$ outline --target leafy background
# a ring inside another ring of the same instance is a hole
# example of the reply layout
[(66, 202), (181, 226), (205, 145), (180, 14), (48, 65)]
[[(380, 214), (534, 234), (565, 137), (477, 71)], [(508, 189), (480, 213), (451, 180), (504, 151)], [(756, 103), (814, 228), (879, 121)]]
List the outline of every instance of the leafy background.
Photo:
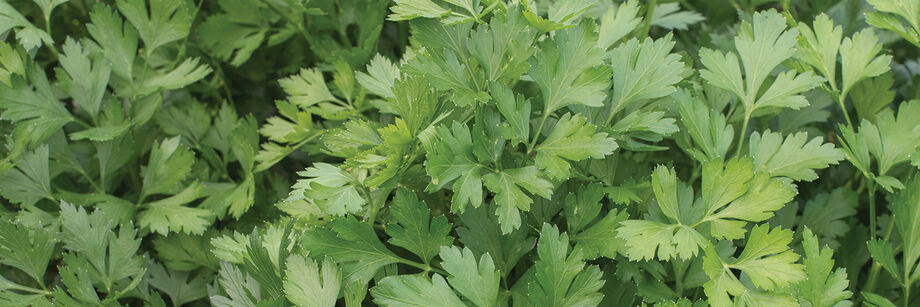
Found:
[(669, 306), (919, 306), (916, 283), (920, 275), (920, 120), (919, 81), (920, 0), (730, 0), (726, 1), (276, 0), (0, 0), (0, 130), (4, 134), (0, 163), (0, 306), (143, 306), (629, 306), (643, 304)]

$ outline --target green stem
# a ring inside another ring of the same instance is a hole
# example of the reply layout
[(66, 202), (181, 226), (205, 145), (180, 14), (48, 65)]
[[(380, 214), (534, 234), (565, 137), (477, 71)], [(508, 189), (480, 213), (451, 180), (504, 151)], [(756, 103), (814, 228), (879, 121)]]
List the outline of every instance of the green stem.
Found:
[(845, 105), (845, 95), (843, 92), (838, 99), (838, 103), (842, 111), (845, 118), (846, 124), (847, 122), (848, 127), (853, 127), (853, 125), (850, 119), (847, 109)]
[[(862, 292), (874, 292), (878, 277), (882, 267), (879, 261), (874, 261), (871, 267), (864, 287), (863, 288)], [(892, 214), (891, 221), (887, 226), (885, 233), (882, 240), (887, 242), (891, 235), (893, 231), (894, 222), (894, 217)]]
[(657, 4), (657, 0), (649, 0), (647, 4), (646, 14), (643, 27), (639, 33), (637, 33), (639, 38), (647, 37), (650, 29), (655, 8)]
[[(375, 221), (377, 215), (379, 211), (384, 205), (392, 189), (384, 189), (386, 190), (381, 190), (381, 194), (379, 196), (376, 200), (376, 202), (372, 202), (370, 212), (367, 221), (369, 224), (373, 225)], [(368, 189), (368, 197), (370, 197), (370, 193)], [(367, 190), (366, 186), (364, 189)]]
[(531, 153), (535, 146), (538, 139), (541, 134), (545, 124), (549, 116), (549, 112), (544, 112), (543, 116), (540, 122), (533, 138), (527, 148), (526, 154), (527, 153)]
[(742, 128), (739, 133), (739, 138), (738, 145), (735, 156), (740, 157), (746, 136), (746, 132), (749, 122), (751, 115), (749, 112), (745, 112), (745, 117), (743, 121)]
[(448, 276), (447, 272), (443, 270), (433, 267), (432, 266), (403, 259), (400, 259), (400, 263), (401, 263), (414, 267), (418, 268), (427, 272), (434, 272), (439, 274), (443, 276)]
[(874, 181), (868, 178), (868, 186), (869, 208), (869, 215), (870, 213), (869, 221), (870, 225), (869, 238), (871, 240), (876, 238), (877, 224), (876, 217), (876, 203), (875, 199), (876, 185)]

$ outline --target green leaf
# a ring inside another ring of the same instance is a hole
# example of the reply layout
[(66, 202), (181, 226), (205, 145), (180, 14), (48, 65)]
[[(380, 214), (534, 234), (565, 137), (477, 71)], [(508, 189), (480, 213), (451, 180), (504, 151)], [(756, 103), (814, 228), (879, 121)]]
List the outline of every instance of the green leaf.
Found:
[(146, 210), (140, 211), (137, 216), (138, 225), (142, 227), (149, 227), (151, 231), (166, 235), (171, 232), (184, 232), (190, 234), (202, 234), (213, 221), (213, 213), (209, 210), (195, 207), (183, 206), (203, 196), (201, 183), (195, 182), (180, 192), (172, 196), (152, 202), (145, 203)]
[(889, 242), (878, 240), (880, 239), (874, 239), (867, 242), (867, 248), (873, 260), (881, 265), (895, 280), (900, 282), (902, 278), (898, 265), (895, 258), (895, 253), (894, 249)]
[(705, 246), (707, 239), (691, 227), (680, 225), (672, 225), (654, 221), (642, 220), (627, 220), (621, 222), (616, 235), (618, 239), (625, 241), (625, 248), (623, 252), (630, 260), (649, 260), (656, 259), (666, 260), (674, 258), (689, 259), (695, 256), (701, 248)]
[[(792, 231), (777, 228), (770, 230), (768, 224), (762, 224), (754, 227), (742, 253), (737, 259), (726, 263), (712, 246), (708, 247), (704, 259), (704, 270), (710, 279), (704, 286), (705, 292), (709, 299), (709, 303), (713, 305), (723, 305), (732, 303), (730, 296), (734, 297), (735, 304), (750, 305), (795, 306), (797, 302), (788, 294), (780, 289), (807, 278), (802, 265), (795, 263), (800, 257), (787, 247), (792, 238)], [(747, 276), (755, 288), (751, 288), (741, 282), (731, 269), (739, 270)]]
[(174, 234), (164, 237), (157, 237), (152, 242), (158, 256), (166, 267), (173, 270), (184, 271), (190, 271), (200, 268), (206, 268), (216, 272), (219, 268), (219, 260), (211, 251), (211, 246), (210, 241), (216, 236), (216, 232), (210, 231), (202, 235)]
[(593, 26), (589, 23), (585, 23), (577, 27), (557, 32), (552, 39), (546, 40), (539, 45), (540, 49), (530, 61), (531, 67), (529, 74), (541, 91), (544, 104), (544, 114), (548, 114), (570, 105), (582, 105), (594, 107), (602, 106), (606, 95), (606, 91), (610, 85), (611, 68), (603, 63), (603, 50), (596, 48), (597, 35)]
[(857, 83), (852, 89), (849, 96), (853, 104), (860, 119), (866, 119), (873, 123), (877, 122), (877, 115), (894, 101), (895, 94), (892, 88), (894, 81), (892, 74), (884, 74), (878, 77), (866, 79)]
[[(528, 25), (519, 9), (509, 8), (506, 12), (494, 15), (487, 26), (483, 25), (471, 32), (471, 36), (467, 46), (470, 56), (478, 61), (485, 73), (484, 77), (490, 81), (497, 81), (516, 80), (529, 69), (530, 65), (527, 61), (536, 50), (533, 45), (534, 39), (534, 31)], [(490, 83), (490, 88), (494, 87)]]
[(631, 32), (637, 29), (643, 18), (639, 16), (639, 1), (631, 0), (608, 9), (600, 19), (599, 37), (596, 47), (606, 50), (615, 44)]
[(73, 39), (68, 38), (63, 47), (63, 53), (59, 60), (64, 71), (58, 71), (58, 81), (78, 106), (95, 119), (100, 109), (109, 79), (111, 68), (108, 62), (90, 56), (90, 50), (86, 49)]
[(197, 29), (196, 33), (204, 47), (212, 54), (223, 60), (229, 60), (230, 64), (237, 67), (247, 62), (255, 51), (260, 47), (268, 31), (262, 23), (265, 17), (259, 12), (268, 8), (262, 2), (254, 1), (222, 0), (217, 2), (222, 9), (222, 13), (210, 15)]
[(453, 182), (452, 188), (453, 192), (451, 203), (451, 212), (463, 212), (468, 204), (478, 208), (482, 203), (483, 198), (482, 187), (482, 172), (486, 169), (472, 153), (473, 144), (472, 137), (468, 128), (454, 121), (452, 127), (439, 126), (435, 128), (436, 138), (423, 139), (424, 146), (427, 150), (427, 158), (425, 162), (426, 171), (431, 178), (427, 191), (435, 191)]
[(468, 208), (460, 217), (463, 226), (457, 227), (456, 231), (461, 242), (479, 256), (488, 254), (495, 264), (497, 268), (506, 277), (522, 257), (532, 250), (535, 244), (535, 238), (528, 236), (527, 229), (520, 228), (508, 234), (503, 234), (496, 217), (487, 206), (476, 208)]
[(699, 22), (706, 19), (699, 13), (691, 11), (680, 11), (680, 7), (679, 3), (675, 2), (673, 3), (665, 3), (656, 6), (654, 13), (651, 19), (651, 24), (669, 30), (687, 30), (688, 26)]
[(506, 122), (510, 125), (511, 140), (521, 143), (527, 143), (530, 139), (530, 127), (531, 105), (530, 101), (525, 99), (523, 95), (519, 94), (515, 96), (511, 89), (501, 83), (495, 82), (490, 82), (489, 86), (492, 97), (495, 102), (497, 108), (504, 118)]
[(4, 187), (0, 190), (0, 194), (11, 202), (26, 206), (33, 205), (41, 199), (55, 200), (56, 198), (52, 196), (51, 178), (49, 171), (49, 148), (46, 144), (32, 151), (24, 153), (15, 168), (0, 172), (0, 186)]
[(367, 64), (367, 73), (361, 72), (357, 72), (355, 77), (359, 84), (372, 93), (378, 96), (386, 98), (393, 98), (394, 96), (392, 89), (396, 80), (400, 79), (400, 70), (398, 66), (394, 64), (387, 58), (378, 54)]
[(140, 38), (144, 41), (147, 55), (151, 54), (162, 45), (187, 37), (197, 10), (193, 7), (191, 2), (180, 0), (117, 0), (117, 7), (125, 17), (138, 31)]
[(323, 102), (332, 102), (343, 103), (331, 93), (328, 88), (321, 72), (314, 69), (302, 69), (299, 74), (293, 75), (287, 78), (279, 80), (279, 83), (288, 96), (288, 101), (302, 108), (308, 108)]
[(111, 68), (114, 73), (122, 78), (129, 80), (133, 79), (133, 65), (137, 53), (138, 37), (138, 33), (129, 23), (125, 23), (119, 15), (105, 4), (99, 3), (94, 6), (90, 16), (91, 23), (87, 25), (87, 29), (95, 41), (102, 47), (104, 55), (111, 65)]
[(150, 195), (159, 194), (169, 194), (176, 193), (181, 188), (180, 184), (189, 175), (194, 159), (193, 153), (185, 146), (180, 144), (181, 137), (173, 137), (154, 143), (151, 149), (147, 166), (141, 169), (141, 175), (143, 178), (143, 187), (141, 191), (141, 200)]
[(920, 123), (920, 101), (910, 101), (900, 105), (897, 118), (891, 110), (884, 110), (877, 115), (877, 125), (865, 120), (861, 122), (858, 132), (854, 132), (849, 128), (841, 129), (842, 143), (844, 152), (849, 160), (864, 173), (871, 173), (870, 164), (870, 155), (875, 158), (878, 164), (877, 176), (883, 176), (895, 165), (910, 160), (911, 156), (920, 144)]
[(815, 17), (813, 24), (814, 29), (809, 28), (807, 24), (799, 21), (798, 28), (802, 38), (798, 40), (796, 55), (797, 58), (812, 66), (835, 87), (837, 83), (836, 74), (836, 67), (838, 52), (840, 47), (843, 30), (841, 26), (835, 26), (833, 21), (826, 14), (822, 13)]
[(29, 138), (32, 144), (38, 144), (42, 143), (55, 133), (61, 130), (64, 125), (75, 119), (68, 111), (55, 97), (49, 83), (42, 71), (33, 66), (27, 70), (32, 84), (28, 84), (18, 76), (12, 76), (12, 87), (0, 86), (0, 117), (15, 124), (17, 129), (24, 132), (28, 131)]
[[(920, 181), (919, 177), (915, 176), (906, 185), (907, 187), (897, 194), (892, 203), (891, 209), (895, 225), (902, 242), (901, 246), (903, 271), (906, 275), (902, 278), (907, 281), (915, 281), (920, 279), (920, 242)], [(902, 282), (902, 284), (910, 284), (908, 283)]]
[(415, 193), (405, 188), (398, 188), (390, 207), (390, 212), (398, 223), (391, 225), (385, 230), (390, 237), (388, 243), (404, 248), (417, 255), (424, 263), (428, 263), (440, 251), (442, 246), (447, 246), (453, 244), (453, 237), (449, 236), (452, 226), (443, 215), (431, 218), (431, 213), (426, 203), (419, 201)]
[(325, 163), (313, 163), (315, 165), (297, 174), (308, 178), (298, 180), (293, 186), (289, 196), (285, 201), (308, 200), (316, 204), (324, 213), (339, 216), (359, 211), (367, 201), (358, 192), (357, 178), (335, 166)]
[(388, 16), (388, 20), (395, 21), (403, 21), (421, 17), (428, 18), (437, 18), (442, 17), (450, 13), (450, 10), (444, 8), (430, 0), (400, 0), (394, 1), (396, 5), (389, 7), (392, 13)]
[(570, 238), (575, 242), (575, 248), (583, 251), (586, 259), (592, 259), (599, 256), (612, 259), (616, 257), (618, 251), (622, 249), (625, 244), (624, 240), (617, 237), (621, 222), (626, 221), (629, 215), (625, 210), (620, 211), (614, 210), (610, 210), (603, 218), (582, 231), (577, 233)]
[(521, 188), (547, 199), (551, 197), (553, 185), (545, 179), (541, 178), (538, 169), (532, 166), (528, 166), (514, 169), (507, 169), (492, 173), (486, 174), (482, 178), (487, 188), (495, 194), (494, 200), (497, 205), (496, 213), (499, 217), (499, 223), (502, 229), (502, 233), (506, 234), (521, 226), (521, 220), (519, 210), (525, 211), (529, 211), (533, 200), (521, 190)]
[[(34, 227), (28, 227), (16, 224), (8, 220), (4, 220), (0, 225), (0, 263), (9, 266), (14, 267), (26, 273), (41, 285), (45, 285), (44, 278), (47, 267), (56, 246), (56, 234), (50, 228)], [(4, 290), (1, 285), (0, 290)]]
[(852, 190), (842, 187), (833, 190), (829, 193), (819, 193), (812, 199), (805, 203), (801, 218), (799, 225), (805, 226), (814, 232), (823, 244), (829, 244), (832, 248), (840, 245), (836, 242), (836, 238), (845, 236), (850, 229), (850, 225), (846, 219), (857, 214), (858, 195)]
[(544, 19), (537, 12), (536, 8), (529, 2), (525, 2), (525, 6), (524, 17), (534, 26), (543, 32), (548, 32), (573, 27), (585, 11), (592, 6), (593, 1), (587, 0), (576, 0), (574, 1), (552, 1), (548, 10), (548, 18)]
[(301, 246), (318, 257), (327, 256), (334, 261), (342, 268), (344, 275), (343, 285), (355, 282), (366, 283), (376, 274), (378, 270), (387, 265), (403, 261), (380, 242), (371, 225), (358, 221), (352, 216), (332, 220), (332, 230), (321, 228), (314, 228), (307, 231), (301, 239)]
[(596, 126), (588, 123), (586, 118), (580, 115), (573, 115), (567, 113), (558, 120), (548, 136), (534, 149), (537, 153), (535, 163), (538, 168), (548, 171), (549, 176), (555, 179), (567, 179), (570, 175), (570, 163), (565, 160), (578, 161), (590, 158), (601, 159), (613, 153), (618, 147), (614, 139), (608, 138), (606, 133), (596, 131)]
[(878, 55), (882, 47), (872, 29), (865, 29), (854, 34), (852, 38), (844, 38), (840, 51), (842, 62), (842, 95), (845, 97), (855, 84), (865, 79), (878, 76), (888, 71), (892, 58), (890, 55)]
[(706, 214), (701, 222), (711, 222), (711, 231), (713, 236), (717, 238), (736, 239), (743, 237), (745, 231), (743, 227), (747, 222), (760, 222), (768, 219), (773, 216), (773, 212), (780, 209), (787, 203), (793, 199), (797, 192), (792, 184), (776, 179), (772, 179), (765, 173), (754, 173), (752, 159), (732, 159), (724, 165), (720, 162), (711, 162), (703, 165), (703, 201)]
[[(210, 294), (209, 298), (211, 303), (216, 306), (223, 307), (235, 307), (239, 306), (252, 307), (256, 307), (256, 302), (261, 300), (260, 284), (246, 272), (245, 276), (241, 270), (229, 263), (222, 262), (219, 276), (216, 282), (223, 289), (223, 293)], [(219, 294), (227, 294), (225, 296)]]
[(287, 298), (296, 305), (301, 306), (334, 306), (339, 294), (341, 287), (342, 273), (333, 261), (327, 257), (323, 260), (321, 265), (315, 261), (304, 256), (294, 254), (288, 257), (286, 261), (285, 270), (284, 291)]
[(441, 246), (439, 255), (442, 260), (442, 266), (449, 275), (447, 279), (451, 286), (459, 293), (479, 307), (487, 307), (498, 306), (498, 298), (500, 275), (493, 264), (491, 256), (487, 253), (483, 254), (479, 259), (477, 265), (477, 259), (469, 248), (464, 247), (462, 251), (456, 246)]
[(861, 292), (865, 300), (866, 305), (872, 307), (895, 307), (897, 306), (888, 299), (879, 295), (873, 293), (865, 292)]
[(821, 307), (833, 307), (842, 302), (848, 303), (847, 299), (852, 296), (852, 292), (847, 291), (849, 284), (845, 268), (834, 269), (833, 250), (826, 246), (822, 248), (818, 242), (818, 237), (813, 234), (809, 228), (805, 227), (803, 238), (804, 257), (803, 262), (806, 278), (796, 286), (797, 298), (803, 305), (807, 302), (810, 306)]
[(747, 274), (755, 286), (768, 290), (785, 287), (805, 278), (802, 265), (795, 263), (800, 257), (789, 249), (787, 245), (791, 242), (793, 233), (789, 230), (784, 230), (778, 227), (770, 230), (768, 225), (762, 223), (752, 229), (747, 242), (740, 256), (733, 263), (728, 264), (730, 268), (738, 269)]
[(0, 2), (0, 32), (5, 33), (11, 30), (15, 30), (17, 40), (25, 49), (30, 50), (38, 48), (43, 43), (49, 46), (53, 46), (54, 42), (49, 34), (33, 25), (19, 11), (8, 2)]
[(200, 80), (212, 72), (211, 68), (204, 64), (199, 65), (200, 58), (186, 58), (183, 62), (171, 70), (157, 75), (144, 81), (143, 86), (138, 94), (141, 95), (147, 95), (152, 94), (158, 91), (167, 90), (172, 90), (182, 88)]
[(681, 118), (681, 123), (695, 144), (695, 148), (688, 149), (690, 153), (697, 161), (704, 162), (715, 159), (724, 159), (728, 157), (728, 151), (732, 144), (734, 136), (734, 128), (726, 123), (726, 118), (722, 113), (712, 110), (702, 101), (696, 97), (692, 96), (686, 91), (680, 91), (671, 96), (675, 99)]
[(535, 275), (535, 282), (529, 284), (527, 291), (527, 298), (534, 306), (597, 306), (604, 296), (599, 291), (604, 283), (600, 269), (596, 266), (585, 267), (582, 251), (578, 248), (569, 253), (569, 239), (566, 233), (560, 234), (557, 228), (548, 224), (543, 224), (537, 249), (538, 259), (532, 268)]
[[(706, 68), (700, 72), (701, 77), (714, 86), (730, 91), (742, 101), (745, 107), (746, 116), (750, 117), (755, 110), (766, 107), (774, 107), (799, 109), (809, 104), (800, 94), (817, 86), (824, 79), (807, 72), (798, 75), (793, 71), (787, 71), (779, 74), (773, 82), (766, 90), (762, 90), (763, 84), (771, 72), (781, 63), (793, 55), (798, 30), (794, 28), (787, 31), (784, 18), (774, 10), (756, 12), (753, 17), (753, 24), (743, 22), (735, 39), (735, 45), (738, 51), (738, 56), (731, 52), (726, 54), (708, 49), (700, 50), (700, 60)], [(739, 56), (744, 68), (744, 78), (738, 61)]]
[(435, 89), (448, 92), (455, 104), (461, 107), (473, 105), (477, 101), (484, 101), (488, 98), (484, 93), (480, 92), (476, 85), (476, 80), (477, 76), (467, 76), (467, 64), (463, 64), (456, 54), (450, 51), (445, 51), (443, 55), (435, 50), (418, 55), (403, 66), (405, 72), (417, 75), (424, 76)]
[(189, 279), (191, 272), (181, 271), (175, 271), (165, 268), (159, 263), (151, 262), (147, 265), (149, 274), (148, 282), (150, 286), (159, 290), (168, 296), (174, 307), (198, 300), (207, 296), (207, 291), (206, 287), (207, 283), (206, 276), (200, 273)]
[[(64, 261), (69, 265), (75, 267), (84, 266), (89, 269), (94, 281), (103, 283), (106, 287), (110, 287), (117, 282), (130, 278), (136, 282), (143, 277), (146, 271), (144, 258), (136, 254), (141, 244), (141, 240), (137, 235), (137, 231), (131, 223), (120, 225), (116, 234), (115, 229), (117, 222), (98, 211), (89, 214), (81, 208), (75, 207), (66, 203), (61, 204), (61, 223), (62, 229), (61, 240), (64, 244), (64, 248), (77, 254)], [(124, 291), (132, 290), (130, 284), (122, 284)]]
[(430, 279), (421, 275), (403, 275), (389, 276), (382, 279), (375, 287), (370, 290), (374, 298), (374, 303), (384, 306), (431, 306), (462, 307), (466, 306), (457, 296), (455, 292), (450, 288), (444, 278), (435, 273)]
[[(911, 1), (899, 0), (869, 0), (867, 2), (880, 12), (866, 12), (866, 22), (873, 26), (891, 31), (917, 46), (920, 46), (920, 36), (916, 33), (920, 32), (920, 25), (918, 25), (918, 18), (920, 18), (918, 11), (918, 4)], [(909, 30), (905, 26), (911, 27)]]
[(832, 164), (836, 165), (839, 161), (844, 159), (845, 155), (832, 144), (823, 142), (823, 137), (816, 137), (808, 141), (806, 132), (801, 132), (789, 135), (784, 140), (780, 133), (773, 132), (767, 130), (762, 133), (755, 132), (750, 136), (749, 151), (754, 160), (755, 170), (759, 172), (764, 172), (774, 177), (787, 177), (793, 180), (813, 181), (819, 177), (814, 170), (826, 168)]

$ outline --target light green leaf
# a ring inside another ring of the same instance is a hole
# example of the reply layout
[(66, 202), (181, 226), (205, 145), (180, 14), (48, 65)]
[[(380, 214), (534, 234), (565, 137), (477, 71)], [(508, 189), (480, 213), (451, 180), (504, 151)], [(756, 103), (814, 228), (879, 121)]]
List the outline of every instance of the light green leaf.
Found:
[(734, 136), (734, 128), (726, 123), (726, 118), (722, 113), (710, 109), (705, 102), (685, 91), (681, 91), (671, 96), (675, 99), (681, 118), (681, 123), (695, 144), (695, 148), (686, 149), (697, 161), (704, 162), (715, 159), (724, 159), (728, 157), (728, 151), (732, 144)]
[(814, 67), (835, 87), (837, 83), (836, 74), (836, 67), (838, 52), (840, 47), (843, 30), (840, 26), (835, 26), (832, 20), (826, 14), (822, 13), (815, 17), (813, 24), (814, 29), (809, 28), (807, 24), (799, 21), (798, 28), (801, 35), (797, 45), (796, 57), (802, 60), (806, 63)]
[(466, 306), (457, 296), (455, 292), (450, 288), (444, 278), (435, 273), (430, 279), (420, 275), (398, 275), (385, 277), (373, 288), (370, 291), (374, 298), (374, 302), (382, 306), (403, 307), (416, 306), (420, 307), (427, 306), (464, 307)]
[[(787, 71), (779, 74), (770, 86), (764, 91), (762, 87), (769, 74), (780, 64), (794, 54), (798, 30), (794, 28), (787, 31), (784, 18), (774, 10), (755, 12), (752, 23), (743, 22), (735, 39), (735, 43), (739, 56), (731, 52), (725, 54), (704, 48), (700, 53), (700, 59), (706, 68), (700, 72), (701, 77), (713, 85), (734, 93), (744, 104), (747, 118), (751, 116), (756, 109), (767, 107), (787, 107), (796, 109), (809, 105), (804, 97), (799, 94), (817, 86), (824, 79), (807, 72), (798, 75), (793, 71)], [(742, 78), (738, 57), (744, 66), (744, 77)]]
[(305, 256), (293, 254), (287, 258), (285, 267), (284, 291), (287, 298), (297, 306), (334, 306), (341, 289), (342, 273), (333, 261), (327, 257), (322, 261), (321, 265)]
[(357, 178), (333, 165), (325, 163), (316, 163), (298, 174), (306, 179), (300, 179), (294, 184), (286, 201), (306, 200), (315, 203), (324, 213), (332, 215), (342, 215), (359, 211), (367, 201), (358, 192)]
[(823, 142), (823, 137), (816, 137), (808, 141), (806, 132), (801, 132), (789, 135), (784, 140), (781, 134), (768, 130), (761, 133), (755, 132), (750, 136), (749, 151), (754, 160), (755, 170), (759, 172), (764, 172), (774, 177), (787, 177), (794, 180), (813, 181), (819, 177), (814, 170), (826, 168), (830, 165), (835, 165), (845, 158), (844, 154), (832, 144)]
[(852, 38), (845, 38), (841, 46), (840, 51), (842, 62), (842, 87), (841, 95), (846, 96), (855, 84), (865, 79), (878, 76), (888, 71), (892, 58), (890, 55), (878, 55), (882, 47), (872, 29), (865, 29), (854, 34)]
[(688, 26), (699, 22), (706, 19), (699, 13), (691, 11), (681, 11), (680, 6), (678, 2), (668, 3), (660, 4), (655, 7), (654, 13), (651, 19), (651, 24), (669, 30), (687, 30)]
[(643, 18), (639, 14), (639, 1), (631, 0), (608, 9), (601, 18), (599, 32), (599, 38), (596, 46), (601, 49), (605, 50), (612, 46), (638, 27)]
[(409, 20), (421, 17), (428, 18), (437, 18), (442, 17), (450, 13), (450, 10), (444, 8), (430, 0), (395, 0), (395, 5), (390, 7), (391, 13), (388, 17), (389, 20), (394, 21), (400, 21)]
[(442, 246), (439, 254), (445, 271), (450, 274), (447, 280), (456, 291), (479, 307), (487, 307), (498, 306), (498, 300), (500, 276), (493, 263), (490, 255), (486, 253), (481, 256), (478, 261), (469, 248), (464, 247), (462, 250), (454, 246)]
[(168, 72), (157, 75), (144, 81), (140, 94), (145, 95), (151, 94), (157, 91), (166, 90), (171, 90), (181, 88), (198, 81), (202, 79), (213, 71), (210, 67), (205, 64), (199, 64), (200, 58), (186, 58), (182, 63)]
[(394, 96), (392, 89), (394, 82), (400, 78), (400, 70), (398, 66), (394, 64), (387, 58), (379, 54), (373, 57), (367, 66), (367, 73), (361, 72), (357, 72), (355, 77), (359, 84), (372, 93), (378, 96), (386, 98), (393, 98)]

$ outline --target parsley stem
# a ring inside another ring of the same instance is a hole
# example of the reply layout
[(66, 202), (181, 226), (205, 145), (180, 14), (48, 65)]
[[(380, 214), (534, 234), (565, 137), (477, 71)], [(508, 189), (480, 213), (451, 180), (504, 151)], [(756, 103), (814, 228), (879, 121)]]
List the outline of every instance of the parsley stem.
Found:
[(540, 122), (533, 138), (527, 148), (527, 152), (528, 154), (532, 152), (536, 144), (537, 140), (541, 134), (545, 124), (548, 118), (550, 113), (546, 112), (544, 112), (543, 116)]
[(746, 112), (745, 115), (742, 126), (741, 130), (739, 131), (739, 135), (738, 148), (737, 146), (735, 157), (740, 157), (746, 136), (746, 132), (749, 122), (751, 116), (750, 112)]
[(841, 94), (838, 100), (838, 103), (842, 111), (846, 122), (849, 127), (853, 127), (853, 125), (850, 119), (847, 109), (845, 105), (845, 93), (844, 93), (842, 94)]
[(876, 209), (876, 205), (875, 194), (877, 186), (873, 180), (867, 178), (868, 182), (869, 213), (869, 221), (870, 225), (869, 234), (869, 239), (871, 240), (876, 238), (877, 233)]
[(638, 34), (637, 32), (637, 38), (647, 37), (652, 22), (652, 18), (654, 14), (655, 7), (657, 6), (657, 0), (649, 0), (647, 4), (646, 13), (644, 24), (642, 28)]
[[(866, 282), (861, 292), (874, 292), (877, 281), (878, 276), (881, 270), (881, 263), (877, 261), (873, 261), (872, 265), (869, 272)], [(891, 222), (887, 225), (885, 234), (881, 241), (887, 242), (891, 236), (894, 226), (895, 215), (892, 215)]]

